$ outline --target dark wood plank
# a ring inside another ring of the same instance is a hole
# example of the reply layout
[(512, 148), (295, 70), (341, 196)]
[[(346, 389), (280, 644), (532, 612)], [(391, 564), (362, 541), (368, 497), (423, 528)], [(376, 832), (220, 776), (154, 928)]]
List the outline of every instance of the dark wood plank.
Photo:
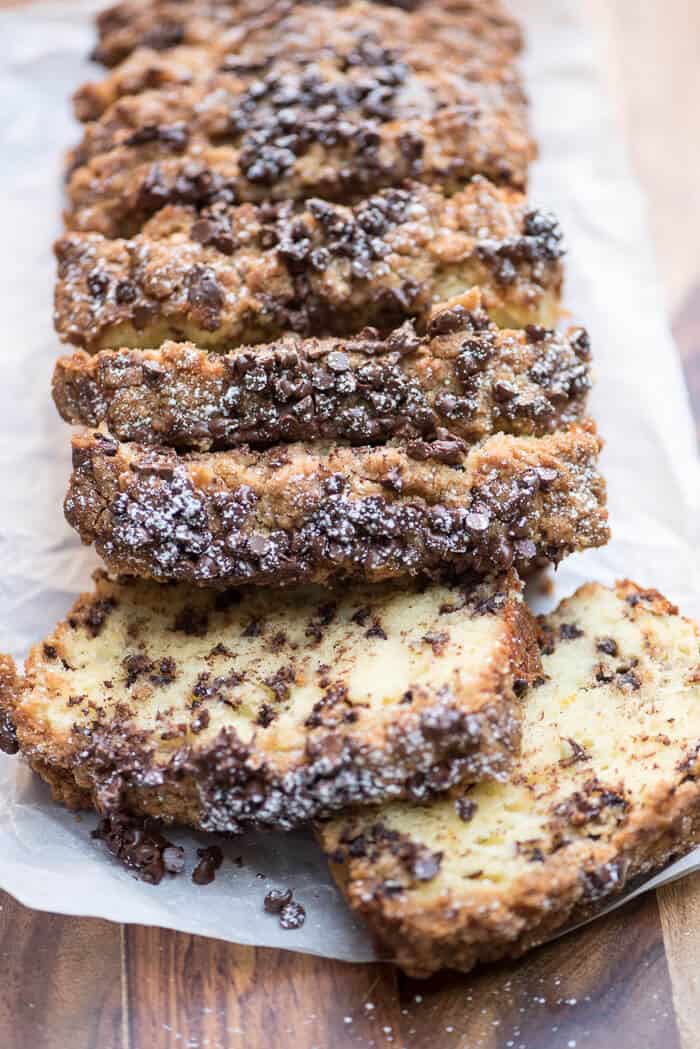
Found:
[(671, 981), (676, 1018), (684, 1049), (694, 1049), (698, 1044), (698, 1033), (700, 1029), (700, 874), (696, 874), (658, 890), (659, 904), (667, 959)]
[[(404, 1045), (413, 1049), (456, 1046), (502, 1049), (510, 1042), (545, 1049), (570, 1043), (625, 1049), (642, 1045), (670, 1049), (680, 1046), (655, 897), (646, 897), (618, 912), (509, 966), (489, 967), (471, 975), (445, 974), (428, 981), (410, 981), (386, 965), (352, 966), (279, 951), (252, 949), (161, 930), (136, 927), (125, 929), (124, 969), (127, 980), (128, 1017), (121, 1012), (119, 927), (103, 922), (33, 913), (6, 897), (0, 917), (0, 931), (4, 978), (0, 995), (0, 1029), (5, 1049), (171, 1049), (190, 1044), (258, 1049), (293, 1044), (298, 1049)], [(676, 925), (677, 945), (682, 942), (682, 926)]]
[(396, 971), (389, 965), (351, 965), (283, 951), (256, 949), (153, 928), (131, 927), (126, 929), (125, 972), (127, 977), (130, 1049), (181, 1049), (188, 1045), (258, 1049), (288, 1046), (300, 1049), (370, 1045), (384, 1027), (398, 1029), (399, 1013)]
[(656, 900), (653, 895), (634, 901), (621, 910), (536, 951), (512, 965), (486, 967), (465, 977), (450, 973), (424, 983), (401, 979), (402, 1008), (408, 1008), (408, 1016), (402, 1016), (402, 1042), (412, 1049), (463, 1047), (467, 1049), (519, 1049), (556, 1049), (573, 1045), (598, 1049), (678, 1049), (680, 1043), (674, 1017), (672, 994)]
[(25, 908), (4, 892), (0, 897), (0, 1046), (4, 1049), (125, 1049), (120, 976), (121, 968), (120, 926), (108, 922), (46, 914)]
[(127, 929), (126, 969), (129, 989), (129, 1038), (131, 1049), (167, 1049), (192, 1042), (199, 1045), (245, 1046), (249, 1049), (291, 1044), (297, 1049), (370, 1047), (502, 1049), (524, 1045), (547, 1049), (571, 1044), (636, 1049), (640, 1046), (680, 1049), (656, 899), (650, 895), (573, 935), (546, 946), (513, 965), (486, 968), (467, 976), (446, 973), (427, 981), (411, 981), (388, 966), (351, 966), (277, 951), (255, 950), (154, 929)]

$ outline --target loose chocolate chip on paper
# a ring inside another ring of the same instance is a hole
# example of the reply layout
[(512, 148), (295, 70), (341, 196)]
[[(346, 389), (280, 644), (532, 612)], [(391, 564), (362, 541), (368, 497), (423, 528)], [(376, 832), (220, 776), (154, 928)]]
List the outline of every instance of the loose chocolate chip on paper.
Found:
[(209, 846), (197, 850), (199, 861), (192, 874), (192, 881), (196, 884), (201, 885), (205, 885), (214, 881), (217, 871), (220, 867), (223, 861), (223, 855), (219, 846)]
[(286, 906), (292, 902), (293, 893), (291, 889), (273, 889), (268, 892), (264, 899), (264, 910), (269, 913), (279, 914)]

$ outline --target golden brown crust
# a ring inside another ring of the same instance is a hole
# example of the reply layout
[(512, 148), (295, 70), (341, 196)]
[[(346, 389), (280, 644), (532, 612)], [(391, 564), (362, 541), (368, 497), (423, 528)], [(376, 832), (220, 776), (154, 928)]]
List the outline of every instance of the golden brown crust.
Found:
[[(314, 816), (351, 804), (370, 804), (393, 796), (424, 799), (466, 780), (502, 775), (519, 740), (519, 705), (515, 694), (539, 669), (535, 625), (520, 596), (520, 584), (513, 574), (487, 582), (425, 588), (357, 587), (342, 594), (308, 589), (283, 596), (251, 592), (225, 595), (125, 581), (116, 583), (100, 572), (95, 593), (82, 595), (63, 623), (29, 655), (23, 679), (1, 694), (2, 712), (16, 728), (16, 738), (33, 768), (51, 785), (56, 799), (72, 808), (94, 803), (102, 813), (128, 812), (153, 815), (219, 831), (238, 831), (248, 823), (288, 829)], [(360, 674), (359, 655), (375, 669)]]
[(454, 323), (448, 324), (446, 311), (439, 312), (422, 337), (408, 321), (384, 339), (371, 331), (350, 339), (305, 340), (291, 335), (269, 345), (216, 355), (187, 343), (165, 343), (160, 349), (103, 351), (93, 358), (82, 352), (58, 359), (53, 378), (54, 401), (65, 421), (90, 426), (104, 424), (116, 439), (200, 451), (236, 447), (248, 443), (258, 448), (291, 441), (333, 440), (354, 445), (379, 444), (394, 438), (420, 443), (440, 439), (474, 444), (498, 432), (539, 436), (564, 428), (581, 418), (589, 388), (587, 334), (578, 328), (565, 335), (539, 328), (515, 331), (498, 329), (478, 310), (479, 297), (474, 296), (475, 311), (453, 311)]
[[(339, 818), (319, 831), (335, 865), (338, 883), (351, 902), (389, 946), (397, 963), (416, 976), (444, 967), (467, 970), (479, 962), (517, 956), (590, 913), (597, 901), (622, 890), (635, 876), (655, 869), (700, 841), (700, 792), (698, 788), (700, 733), (700, 631), (659, 594), (624, 581), (612, 592), (590, 583), (543, 621), (543, 670), (550, 682), (532, 690), (524, 699), (523, 754), (513, 767), (509, 782), (490, 791), (474, 790), (452, 801), (414, 810), (388, 807), (373, 817)], [(580, 704), (579, 740), (567, 736)], [(461, 825), (454, 808), (462, 804)]]
[(442, 185), (449, 192), (457, 191), (475, 174), (484, 174), (495, 182), (523, 188), (533, 150), (527, 131), (526, 108), (520, 85), (514, 77), (490, 83), (469, 80), (456, 70), (414, 70), (388, 52), (378, 67), (369, 55), (347, 68), (332, 56), (299, 66), (289, 59), (260, 79), (251, 81), (233, 74), (217, 74), (206, 81), (123, 98), (87, 129), (81, 144), (73, 154), (68, 185), (69, 210), (66, 217), (69, 228), (115, 236), (133, 236), (150, 216), (166, 204), (188, 203), (200, 208), (219, 202), (300, 199), (313, 196), (348, 202), (360, 200), (383, 187), (398, 186), (407, 179)]
[(290, 329), (304, 335), (349, 334), (372, 324), (385, 331), (408, 317), (424, 318), (432, 305), (479, 285), (486, 310), (503, 328), (535, 324), (553, 327), (558, 319), (563, 269), (561, 233), (553, 216), (531, 208), (521, 194), (478, 178), (451, 198), (420, 184), (382, 192), (351, 208), (314, 199), (301, 204), (216, 206), (200, 212), (188, 206), (166, 206), (147, 223), (140, 234), (129, 240), (109, 240), (96, 233), (66, 233), (56, 244), (58, 271), (55, 299), (55, 326), (61, 338), (90, 351), (125, 346), (156, 347), (169, 338), (219, 350), (271, 339)]
[(152, 578), (188, 580), (204, 586), (235, 585), (246, 581), (275, 586), (353, 576), (374, 580), (438, 571), (442, 567), (490, 572), (515, 564), (523, 570), (543, 558), (556, 562), (572, 551), (603, 544), (608, 538), (604, 483), (595, 466), (600, 442), (590, 422), (550, 436), (535, 438), (496, 435), (464, 453), (455, 449), (455, 441), (419, 442), (420, 447), (355, 448), (292, 444), (260, 452), (245, 450), (177, 456), (174, 452), (118, 442), (97, 431), (73, 438), (74, 471), (65, 505), (66, 517), (86, 542), (91, 542), (113, 570)]

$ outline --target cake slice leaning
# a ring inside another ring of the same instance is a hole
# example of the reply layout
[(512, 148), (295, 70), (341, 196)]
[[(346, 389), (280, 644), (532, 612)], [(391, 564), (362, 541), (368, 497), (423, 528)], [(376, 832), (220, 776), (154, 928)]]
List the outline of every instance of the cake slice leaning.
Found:
[[(354, 445), (377, 444), (396, 438), (406, 441), (434, 441), (441, 431), (472, 445), (496, 433), (542, 436), (563, 429), (582, 418), (590, 385), (588, 334), (580, 327), (561, 333), (541, 328), (514, 330), (496, 328), (481, 310), (467, 312), (460, 307), (439, 313), (423, 335), (409, 321), (383, 338), (373, 329), (348, 339), (302, 339), (292, 334), (265, 345), (216, 354), (189, 343), (167, 342), (155, 350), (105, 350), (92, 357), (83, 351), (58, 359), (53, 378), (53, 396), (60, 413), (67, 422), (91, 426), (105, 424), (114, 438), (189, 451), (221, 450), (251, 444), (258, 448), (290, 441), (333, 440)], [(461, 299), (480, 305), (478, 293)]]
[(98, 572), (94, 593), (82, 595), (64, 622), (31, 652), (20, 678), (7, 658), (0, 665), (0, 746), (10, 753), (20, 748), (35, 771), (51, 784), (56, 799), (72, 807), (95, 805), (104, 815), (151, 815), (218, 832), (236, 832), (249, 825), (289, 829), (340, 807), (400, 798), (428, 799), (460, 782), (503, 776), (520, 739), (520, 692), (540, 669), (536, 625), (521, 597), (520, 581), (512, 573), (487, 581), (434, 585), (351, 587), (341, 593), (315, 588), (290, 591), (211, 591), (112, 579)]
[(167, 581), (178, 580), (219, 587), (251, 583), (276, 586), (354, 578), (370, 581), (438, 573), (448, 566), (457, 572), (476, 571), (484, 575), (514, 567), (525, 570), (546, 561), (556, 562), (572, 551), (605, 544), (608, 534), (604, 483), (596, 465), (600, 442), (592, 423), (585, 420), (578, 426), (539, 438), (495, 434), (472, 448), (449, 434), (442, 439), (369, 447), (335, 446), (327, 442), (299, 442), (256, 452), (246, 447), (220, 452), (178, 454), (171, 450), (136, 444), (120, 444), (102, 431), (87, 431), (73, 439), (73, 472), (65, 506), (66, 517), (86, 543), (93, 543), (112, 571)]
[(419, 976), (444, 967), (467, 971), (478, 962), (517, 956), (589, 913), (597, 901), (622, 890), (634, 876), (651, 871), (700, 842), (700, 631), (657, 592), (624, 581), (611, 590), (594, 583), (583, 587), (542, 623), (543, 676), (523, 699), (522, 750), (506, 782), (481, 784), (432, 805), (391, 804), (374, 812), (345, 815), (321, 827), (320, 834), (341, 887), (352, 907), (364, 916), (402, 968)]

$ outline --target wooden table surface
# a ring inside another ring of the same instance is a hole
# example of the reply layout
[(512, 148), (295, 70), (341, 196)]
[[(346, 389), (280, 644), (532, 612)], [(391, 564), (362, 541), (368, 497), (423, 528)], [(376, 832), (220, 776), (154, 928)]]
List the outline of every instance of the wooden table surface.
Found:
[[(445, 974), (426, 982), (411, 981), (388, 965), (355, 966), (267, 949), (252, 949), (167, 931), (36, 913), (0, 893), (0, 1049), (287, 1049), (443, 1049), (698, 1049), (700, 1045), (700, 874), (649, 895), (512, 965), (486, 968), (469, 976)], [(700, 431), (700, 65), (700, 4), (689, 0), (585, 0), (606, 57), (611, 89), (617, 100), (635, 166), (649, 196), (653, 233)]]

